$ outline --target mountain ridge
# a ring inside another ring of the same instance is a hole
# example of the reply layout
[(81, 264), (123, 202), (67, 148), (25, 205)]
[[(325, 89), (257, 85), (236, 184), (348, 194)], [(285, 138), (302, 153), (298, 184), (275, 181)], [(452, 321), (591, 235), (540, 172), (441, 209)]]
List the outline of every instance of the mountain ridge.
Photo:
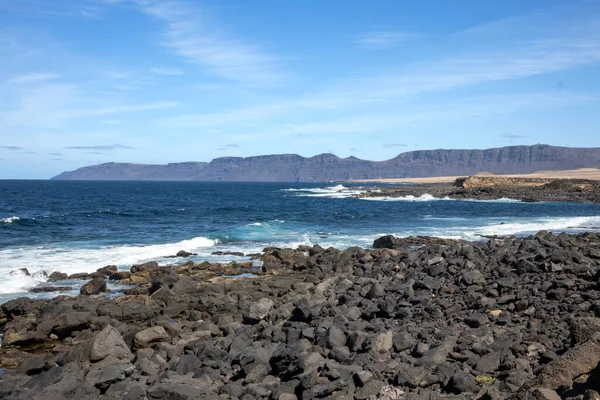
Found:
[(324, 153), (309, 157), (292, 154), (261, 155), (246, 157), (218, 157), (209, 162), (191, 162), (171, 163), (162, 165), (112, 162), (84, 167), (71, 171), (64, 172), (51, 179), (56, 180), (147, 180), (170, 181), (248, 181), (317, 182), (339, 180), (470, 175), (483, 171), (498, 173), (529, 173), (541, 170), (561, 170), (583, 168), (600, 168), (600, 148), (572, 148), (538, 144), (530, 146), (509, 146), (486, 149), (448, 149), (420, 150), (401, 153), (390, 159), (382, 161), (371, 161), (353, 157), (342, 158), (330, 153)]

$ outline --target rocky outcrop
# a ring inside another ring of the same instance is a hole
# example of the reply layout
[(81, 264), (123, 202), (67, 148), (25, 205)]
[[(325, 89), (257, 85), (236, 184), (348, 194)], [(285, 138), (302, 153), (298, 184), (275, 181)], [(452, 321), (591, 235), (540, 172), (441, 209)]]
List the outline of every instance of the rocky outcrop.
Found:
[(470, 175), (483, 171), (489, 171), (497, 173), (528, 173), (540, 170), (559, 170), (589, 167), (600, 168), (600, 148), (572, 148), (543, 145), (533, 146), (513, 146), (483, 150), (438, 150), (416, 151), (403, 153), (392, 159), (379, 162), (358, 159), (354, 157), (340, 158), (332, 154), (323, 154), (308, 158), (292, 154), (259, 156), (242, 158), (238, 157), (224, 157), (215, 159), (208, 163), (200, 162), (177, 163), (164, 165), (152, 165), (117, 163), (109, 163), (81, 168), (77, 170), (63, 173), (52, 179), (65, 180), (139, 180), (204, 181), (267, 181), (300, 182), (364, 179)]
[(600, 234), (569, 235), (540, 232), (534, 236), (477, 242), (437, 241), (423, 236), (404, 241), (389, 236), (377, 241), (383, 248), (338, 250), (315, 245), (289, 249), (268, 248), (263, 254), (260, 276), (249, 279), (224, 279), (213, 264), (188, 262), (181, 267), (160, 267), (154, 263), (133, 266), (130, 274), (145, 274), (147, 282), (116, 299), (97, 296), (60, 297), (52, 300), (16, 299), (2, 305), (0, 319), (4, 342), (0, 352), (0, 367), (11, 369), (0, 376), (0, 398), (23, 399), (67, 398), (88, 399), (310, 399), (325, 398), (372, 399), (563, 399), (596, 399), (600, 388), (600, 249)]
[(441, 198), (460, 200), (485, 200), (510, 199), (525, 202), (585, 202), (600, 203), (600, 182), (582, 179), (519, 178), (497, 177), (488, 177), (472, 176), (457, 179), (454, 185), (435, 183), (437, 184), (423, 184), (411, 186), (389, 186), (373, 188), (355, 195), (357, 197), (383, 198), (411, 196), (415, 198), (425, 195)]

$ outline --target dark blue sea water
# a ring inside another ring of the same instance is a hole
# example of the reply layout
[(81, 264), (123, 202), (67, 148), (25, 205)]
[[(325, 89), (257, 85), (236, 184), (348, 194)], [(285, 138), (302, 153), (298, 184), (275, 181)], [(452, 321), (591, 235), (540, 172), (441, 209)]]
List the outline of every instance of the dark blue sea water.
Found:
[[(87, 272), (112, 263), (126, 269), (133, 264), (152, 259), (165, 263), (175, 260), (162, 258), (183, 249), (197, 253), (193, 260), (226, 261), (245, 258), (211, 255), (216, 251), (260, 252), (265, 246), (293, 246), (318, 243), (322, 245), (344, 248), (356, 245), (369, 246), (376, 237), (389, 233), (402, 236), (419, 234), (480, 240), (482, 235), (503, 234), (530, 234), (542, 229), (557, 231), (577, 231), (597, 229), (600, 225), (600, 205), (576, 203), (522, 203), (509, 200), (479, 201), (434, 200), (426, 195), (419, 198), (362, 200), (350, 197), (365, 187), (320, 184), (274, 183), (80, 182), (56, 181), (0, 181), (0, 302), (8, 296), (14, 297), (46, 279), (40, 271)], [(25, 267), (32, 273), (31, 277), (12, 272)]]

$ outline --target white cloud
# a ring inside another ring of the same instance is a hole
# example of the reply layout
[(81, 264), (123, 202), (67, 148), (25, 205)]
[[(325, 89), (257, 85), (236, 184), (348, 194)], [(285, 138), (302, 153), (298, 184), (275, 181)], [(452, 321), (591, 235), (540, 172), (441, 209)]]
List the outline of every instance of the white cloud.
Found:
[[(405, 65), (384, 73), (374, 70), (361, 76), (339, 79), (316, 91), (295, 95), (276, 101), (214, 113), (180, 115), (161, 122), (181, 127), (209, 126), (222, 124), (254, 122), (279, 116), (294, 116), (306, 111), (332, 112), (359, 111), (371, 105), (378, 108), (393, 107), (420, 100), (430, 93), (457, 91), (477, 85), (514, 80), (580, 68), (600, 63), (600, 17), (596, 11), (581, 19), (575, 27), (570, 26), (568, 19), (559, 26), (560, 18), (553, 24), (547, 21), (529, 18), (492, 23), (478, 29), (473, 29), (451, 38), (444, 44), (449, 48), (462, 49), (449, 56)], [(493, 50), (481, 43), (481, 36), (494, 43)], [(520, 40), (506, 41), (506, 32), (510, 32)], [(533, 30), (532, 25), (539, 27)]]
[(299, 136), (307, 138), (339, 134), (349, 135), (379, 132), (396, 132), (405, 127), (417, 123), (461, 120), (502, 114), (525, 110), (546, 109), (561, 107), (578, 106), (599, 100), (591, 95), (549, 92), (551, 93), (532, 93), (509, 95), (480, 96), (476, 97), (457, 99), (451, 104), (429, 104), (420, 107), (410, 106), (388, 111), (363, 112), (359, 114), (308, 122), (300, 122), (294, 125), (292, 130), (288, 128), (240, 135), (232, 138), (234, 140), (255, 140), (273, 137), (292, 136)]
[(163, 45), (190, 62), (200, 65), (208, 72), (221, 78), (255, 86), (271, 86), (279, 83), (285, 78), (285, 74), (280, 70), (278, 58), (269, 55), (258, 47), (243, 40), (224, 33), (218, 28), (210, 25), (206, 18), (186, 3), (175, 0), (134, 0), (142, 9), (145, 13), (162, 21), (165, 26), (164, 40)]
[(45, 81), (55, 79), (59, 77), (59, 75), (51, 73), (28, 73), (30, 74), (25, 74), (13, 77), (6, 82), (12, 84), (19, 84), (37, 82)]
[(114, 115), (119, 114), (163, 109), (175, 107), (179, 103), (163, 101), (159, 101), (136, 104), (119, 103), (115, 104), (105, 99), (89, 98), (83, 88), (73, 84), (43, 84), (17, 92), (15, 96), (15, 106), (8, 111), (0, 109), (0, 128), (13, 127), (35, 127), (47, 129), (65, 127), (69, 121), (79, 118)]
[(382, 49), (390, 49), (402, 43), (414, 40), (416, 35), (411, 33), (395, 31), (376, 31), (374, 32), (370, 32), (362, 36), (357, 42), (359, 44), (363, 47), (369, 49), (381, 50)]

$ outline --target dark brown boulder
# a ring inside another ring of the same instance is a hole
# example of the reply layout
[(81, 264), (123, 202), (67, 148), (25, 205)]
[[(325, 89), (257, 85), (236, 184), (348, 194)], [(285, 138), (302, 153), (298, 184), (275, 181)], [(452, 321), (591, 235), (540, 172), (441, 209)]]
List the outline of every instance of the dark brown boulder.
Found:
[(95, 295), (107, 291), (107, 287), (106, 282), (103, 278), (95, 278), (83, 285), (80, 290), (80, 295)]

